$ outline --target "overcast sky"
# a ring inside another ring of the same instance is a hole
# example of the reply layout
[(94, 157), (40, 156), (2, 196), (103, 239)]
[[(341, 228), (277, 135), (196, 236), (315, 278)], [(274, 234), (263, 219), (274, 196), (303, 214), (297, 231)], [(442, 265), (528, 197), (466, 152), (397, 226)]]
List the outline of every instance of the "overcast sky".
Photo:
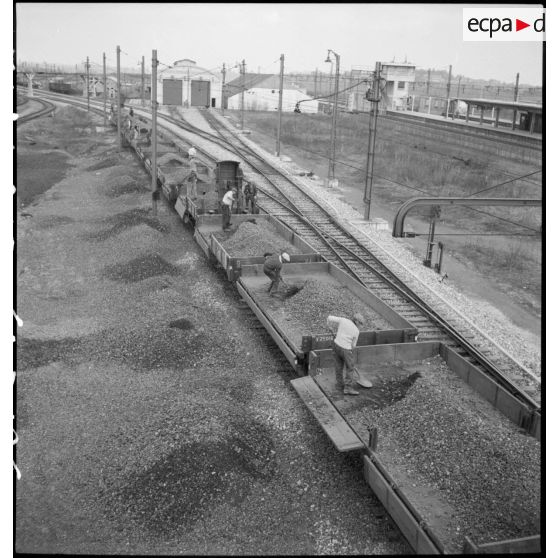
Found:
[(188, 3), (166, 4), (73, 3), (69, 4), (43, 3), (16, 4), (17, 60), (63, 64), (82, 64), (88, 55), (93, 64), (102, 64), (102, 53), (106, 52), (108, 64), (115, 65), (117, 44), (123, 50), (121, 66), (132, 67), (145, 56), (146, 66), (150, 65), (152, 49), (157, 49), (159, 61), (170, 65), (177, 59), (190, 58), (206, 69), (220, 69), (224, 62), (228, 68), (245, 58), (248, 71), (278, 72), (280, 54), (285, 53), (285, 71), (329, 71), (330, 65), (325, 62), (327, 50), (332, 49), (341, 56), (341, 71), (349, 70), (354, 66), (374, 66), (375, 61), (410, 61), (420, 68), (447, 68), (451, 63), (454, 75), (513, 82), (518, 71), (523, 84), (542, 85), (542, 45), (534, 42), (462, 42), (462, 8), (467, 4), (241, 4), (204, 4)]

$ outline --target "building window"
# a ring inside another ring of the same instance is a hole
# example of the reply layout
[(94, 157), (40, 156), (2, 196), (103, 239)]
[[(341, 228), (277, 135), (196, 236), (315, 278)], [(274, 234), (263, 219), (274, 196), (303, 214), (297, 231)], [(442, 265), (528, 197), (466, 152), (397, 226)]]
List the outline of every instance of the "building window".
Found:
[(398, 81), (398, 89), (405, 89), (405, 82), (403, 81)]

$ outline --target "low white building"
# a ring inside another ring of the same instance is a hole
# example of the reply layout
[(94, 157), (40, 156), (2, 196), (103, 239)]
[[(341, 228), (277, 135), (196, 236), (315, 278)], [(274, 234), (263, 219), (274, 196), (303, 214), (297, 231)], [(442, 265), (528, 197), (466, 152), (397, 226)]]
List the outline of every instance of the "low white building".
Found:
[[(241, 76), (226, 84), (225, 88), (226, 108), (236, 110), (241, 109), (242, 97), (242, 90), (244, 87), (244, 110), (259, 111), (278, 111), (279, 99), (280, 77), (274, 74), (247, 74)], [(297, 106), (301, 113), (318, 113), (318, 101), (307, 95), (305, 90), (293, 84), (283, 82), (282, 110), (286, 112), (293, 112)]]
[(209, 107), (220, 108), (222, 96), (222, 76), (220, 72), (214, 72), (198, 66), (194, 60), (184, 59), (174, 62), (173, 67), (167, 67), (158, 71), (157, 80), (157, 103), (164, 105)]

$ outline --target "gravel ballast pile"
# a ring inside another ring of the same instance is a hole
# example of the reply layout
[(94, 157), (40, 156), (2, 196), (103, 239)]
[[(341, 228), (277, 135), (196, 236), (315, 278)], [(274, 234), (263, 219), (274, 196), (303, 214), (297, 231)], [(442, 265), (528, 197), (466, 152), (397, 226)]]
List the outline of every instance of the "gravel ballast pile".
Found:
[(104, 271), (104, 276), (110, 279), (127, 283), (139, 281), (158, 275), (176, 275), (180, 273), (180, 269), (171, 264), (156, 254), (148, 254), (133, 259), (128, 262), (107, 266)]
[[(280, 302), (272, 298), (265, 292), (258, 293), (262, 305), (268, 309), (273, 318), (288, 337), (300, 346), (304, 335), (331, 333), (326, 322), (329, 315), (351, 318), (354, 313), (358, 311), (363, 315), (365, 323), (361, 331), (393, 329), (389, 322), (382, 317), (352, 293), (345, 287), (328, 282), (313, 278), (306, 280), (286, 277), (287, 284), (301, 289), (295, 294)], [(281, 284), (280, 291), (288, 288)]]
[[(403, 398), (395, 398), (392, 405), (379, 409), (368, 407), (346, 412), (346, 416), (362, 437), (367, 436), (367, 424), (378, 428), (378, 455), (385, 465), (441, 539), (448, 552), (461, 552), (466, 534), (477, 544), (534, 535), (540, 533), (540, 443), (524, 433), (484, 400), (450, 370), (440, 357), (405, 366), (416, 377)], [(447, 510), (444, 518), (439, 517), (442, 506)], [(437, 500), (436, 507), (429, 500), (434, 494)], [(372, 388), (381, 387), (381, 381)]]
[(231, 236), (227, 238), (222, 234), (215, 235), (229, 254), (233, 257), (242, 257), (263, 256), (265, 252), (275, 253), (279, 251), (285, 251), (290, 254), (295, 253), (298, 251), (294, 246), (280, 236), (277, 230), (269, 223), (258, 219), (253, 222), (249, 221), (241, 223)]

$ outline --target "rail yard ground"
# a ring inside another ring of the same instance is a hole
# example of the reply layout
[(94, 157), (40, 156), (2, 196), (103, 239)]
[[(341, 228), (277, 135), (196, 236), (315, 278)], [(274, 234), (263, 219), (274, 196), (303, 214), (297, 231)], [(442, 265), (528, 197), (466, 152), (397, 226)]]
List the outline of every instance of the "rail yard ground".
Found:
[(174, 211), (162, 200), (156, 218), (151, 212), (150, 180), (130, 152), (117, 150), (114, 131), (98, 128), (103, 120), (70, 108), (59, 108), (54, 116), (20, 126), (17, 132), (17, 311), (23, 322), (17, 338), (17, 464), (22, 476), (16, 485), (16, 551), (29, 553), (96, 554), (400, 554), (412, 551), (362, 478), (360, 458), (337, 453), (290, 386), (293, 371), (266, 333), (239, 313), (240, 298), (221, 270), (210, 265)]
[[(540, 235), (536, 233), (543, 222), (540, 208), (491, 208), (485, 209), (497, 218), (473, 210), (443, 208), (441, 218), (436, 225), (437, 239), (444, 243), (443, 273), (447, 273), (449, 280), (466, 293), (495, 305), (518, 326), (540, 336), (542, 256)], [(474, 192), (537, 170), (536, 166), (510, 161), (499, 161), (479, 150), (469, 150), (438, 144), (432, 138), (419, 140), (391, 131), (388, 124), (380, 119), (379, 123), (371, 215), (384, 218), (391, 224), (396, 210), (407, 198), (423, 195), (425, 190), (434, 196), (468, 196)], [(368, 114), (340, 114), (338, 124), (336, 176), (339, 180), (339, 187), (330, 189), (332, 199), (339, 198), (363, 214), (364, 168), (366, 164)], [(323, 180), (327, 178), (328, 164), (324, 155), (329, 152), (331, 118), (323, 115), (287, 114), (283, 116), (282, 154), (287, 155), (303, 169), (313, 172)], [(246, 111), (245, 128), (250, 130), (252, 139), (271, 152), (275, 151), (277, 116), (271, 113)], [(542, 197), (541, 173), (537, 173), (523, 181), (516, 181), (486, 192), (487, 197)], [(424, 233), (428, 232), (428, 223), (416, 209), (407, 219), (407, 230)], [(406, 241), (420, 259), (425, 258), (425, 234)], [(510, 232), (536, 235), (532, 236), (485, 236)], [(229, 111), (231, 120), (238, 123), (240, 117), (233, 111)], [(517, 222), (522, 226), (512, 226), (507, 220)]]

